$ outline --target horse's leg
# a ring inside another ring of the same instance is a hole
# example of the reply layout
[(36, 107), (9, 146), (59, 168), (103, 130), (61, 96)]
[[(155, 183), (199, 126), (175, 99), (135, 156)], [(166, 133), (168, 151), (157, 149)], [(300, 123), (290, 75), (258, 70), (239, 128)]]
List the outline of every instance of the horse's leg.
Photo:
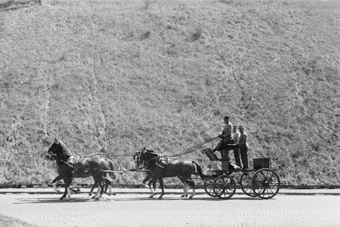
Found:
[(101, 181), (100, 180), (101, 184), (101, 186), (100, 184), (101, 188), (100, 196), (101, 198), (105, 190), (106, 193), (107, 185), (111, 183), (108, 179), (107, 180), (103, 174), (100, 175)]
[[(104, 178), (105, 188), (104, 192), (110, 196), (112, 194), (111, 191), (112, 187), (112, 183), (108, 178), (104, 177), (103, 180)], [(109, 193), (107, 193), (107, 189), (109, 188)]]
[(72, 175), (68, 175), (70, 176), (64, 176), (63, 178), (65, 186), (65, 190), (64, 193), (60, 199), (60, 200), (64, 200), (66, 198), (68, 200), (70, 199), (71, 193), (70, 189), (69, 188), (72, 181)]
[(142, 182), (142, 183), (145, 187), (149, 186), (145, 183), (148, 181), (152, 179), (152, 177), (148, 175), (146, 175), (146, 176)]
[(152, 181), (153, 185), (153, 190), (156, 191), (156, 179), (154, 179), (153, 183)]
[(101, 180), (99, 184), (100, 191), (99, 189), (100, 192), (98, 197), (97, 195), (97, 198), (95, 200), (97, 201), (98, 199), (99, 201), (102, 196), (104, 192), (104, 184), (105, 184), (103, 180)]
[[(156, 192), (155, 186), (156, 188), (156, 179), (153, 178), (149, 181), (148, 185), (151, 192), (152, 193), (149, 197), (149, 198), (153, 198), (157, 193)], [(151, 182), (153, 185), (153, 190), (151, 187)]]
[(100, 191), (100, 187), (97, 179), (94, 177), (95, 182), (93, 186), (93, 187), (96, 186), (97, 188), (97, 193), (96, 191), (95, 195), (92, 196), (91, 199), (96, 199), (98, 196)]
[(94, 189), (97, 185), (98, 184), (94, 183), (91, 188), (90, 193), (89, 191), (89, 196), (91, 196)]
[(95, 179), (96, 177), (96, 181), (98, 184), (98, 190), (96, 194), (95, 199), (96, 201), (100, 200), (100, 197), (101, 199), (103, 192), (104, 194), (104, 181), (102, 173), (96, 173), (94, 177)]
[(159, 179), (160, 186), (162, 191), (161, 194), (158, 199), (162, 199), (162, 198), (164, 194), (164, 189), (163, 178), (162, 177), (160, 178)]
[(195, 182), (193, 181), (188, 182), (191, 184), (192, 188), (193, 191), (191, 196), (188, 198), (191, 199), (195, 196)]
[(54, 190), (58, 193), (60, 193), (60, 189), (59, 191), (56, 186), (57, 182), (58, 181), (62, 179), (62, 178), (59, 174), (56, 178), (51, 181), (51, 183), (53, 187)]
[(184, 193), (181, 197), (183, 198), (188, 196), (188, 186), (187, 182), (184, 182), (183, 180), (183, 187)]

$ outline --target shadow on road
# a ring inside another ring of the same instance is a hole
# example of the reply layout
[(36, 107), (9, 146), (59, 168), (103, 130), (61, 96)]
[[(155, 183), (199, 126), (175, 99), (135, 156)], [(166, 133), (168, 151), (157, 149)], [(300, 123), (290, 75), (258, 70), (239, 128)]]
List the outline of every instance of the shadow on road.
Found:
[(250, 197), (234, 197), (227, 199), (222, 199), (210, 197), (194, 197), (193, 199), (183, 198), (179, 196), (165, 196), (159, 200), (157, 196), (154, 198), (149, 198), (148, 196), (142, 197), (136, 197), (132, 195), (130, 197), (124, 196), (123, 198), (118, 196), (112, 196), (108, 197), (106, 196), (97, 201), (88, 197), (74, 197), (69, 200), (59, 200), (59, 197), (53, 198), (49, 197), (43, 198), (19, 198), (17, 203), (13, 203), (18, 205), (23, 204), (28, 204), (49, 203), (53, 204), (68, 203), (77, 203), (94, 202), (98, 203), (99, 202), (117, 202), (124, 201), (128, 202), (133, 201), (155, 201), (161, 202), (181, 200), (182, 201), (203, 201), (220, 202), (237, 200), (248, 201), (258, 201), (262, 199)]
[(59, 200), (59, 198), (41, 198), (31, 199), (33, 198), (28, 199), (22, 198), (24, 199), (19, 199), (19, 202), (13, 204), (17, 204), (42, 203), (54, 203), (58, 204), (63, 203), (74, 203), (93, 202), (107, 202), (112, 200), (109, 198), (101, 198), (100, 200), (96, 201), (95, 200), (90, 198), (91, 197), (86, 198), (86, 197), (81, 198), (77, 197), (78, 198), (72, 198), (69, 200)]

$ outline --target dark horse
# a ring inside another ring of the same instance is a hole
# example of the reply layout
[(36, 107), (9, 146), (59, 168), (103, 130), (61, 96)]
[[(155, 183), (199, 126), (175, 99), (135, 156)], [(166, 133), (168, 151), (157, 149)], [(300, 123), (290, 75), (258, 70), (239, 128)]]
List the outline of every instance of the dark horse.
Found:
[(52, 181), (54, 188), (56, 183), (58, 179), (63, 179), (65, 186), (65, 191), (63, 195), (60, 200), (66, 199), (65, 198), (69, 199), (71, 195), (70, 189), (70, 185), (74, 177), (75, 178), (80, 178), (93, 177), (95, 184), (99, 187), (95, 197), (96, 200), (100, 199), (104, 191), (104, 186), (111, 186), (111, 181), (107, 177), (107, 172), (114, 178), (113, 171), (113, 163), (112, 161), (97, 154), (93, 155), (89, 155), (81, 157), (70, 156), (70, 152), (63, 142), (56, 139), (50, 147), (46, 156), (47, 159), (52, 160), (56, 160), (58, 168), (58, 176)]
[[(193, 190), (192, 194), (188, 199), (192, 199), (195, 194), (195, 184), (191, 177), (192, 174), (200, 175), (201, 178), (204, 179), (206, 175), (203, 175), (201, 167), (197, 163), (193, 161), (171, 160), (162, 160), (161, 156), (152, 150), (148, 150), (144, 147), (141, 151), (136, 152), (134, 156), (135, 161), (138, 166), (142, 166), (149, 170), (148, 175), (152, 178), (152, 182), (159, 180), (160, 185), (162, 192), (158, 199), (161, 199), (164, 194), (164, 188), (163, 177), (178, 177), (184, 185), (184, 194), (180, 197), (188, 197), (188, 189), (190, 185)], [(150, 198), (154, 198), (155, 192), (153, 192)]]

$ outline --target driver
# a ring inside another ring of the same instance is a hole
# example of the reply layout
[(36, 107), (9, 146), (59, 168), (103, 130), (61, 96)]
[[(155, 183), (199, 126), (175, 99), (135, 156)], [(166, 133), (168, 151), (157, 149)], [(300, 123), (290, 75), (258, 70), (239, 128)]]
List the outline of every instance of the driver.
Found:
[(221, 135), (217, 136), (220, 137), (222, 140), (214, 147), (216, 148), (213, 148), (212, 152), (219, 151), (220, 151), (224, 148), (225, 148), (232, 138), (232, 132), (233, 126), (231, 122), (228, 120), (230, 119), (229, 116), (225, 116), (224, 119), (225, 126), (223, 130)]

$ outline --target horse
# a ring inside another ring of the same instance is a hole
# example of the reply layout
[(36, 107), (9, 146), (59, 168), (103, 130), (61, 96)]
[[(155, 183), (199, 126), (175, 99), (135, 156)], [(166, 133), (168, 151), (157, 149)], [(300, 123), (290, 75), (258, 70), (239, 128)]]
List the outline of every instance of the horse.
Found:
[(59, 200), (70, 199), (71, 194), (70, 189), (70, 185), (73, 178), (84, 178), (92, 176), (95, 182), (94, 186), (98, 185), (98, 190), (94, 198), (97, 200), (99, 200), (104, 192), (104, 186), (106, 186), (105, 191), (109, 185), (111, 187), (111, 181), (106, 177), (108, 172), (114, 179), (113, 170), (113, 162), (109, 159), (100, 156), (99, 154), (89, 155), (82, 157), (70, 156), (70, 151), (62, 141), (56, 139), (49, 148), (47, 153), (48, 153), (45, 157), (50, 160), (54, 160), (57, 162), (58, 170), (58, 175), (52, 182), (54, 189), (56, 190), (55, 184), (59, 179), (63, 179), (65, 186), (65, 192)]
[[(144, 187), (149, 187), (150, 191), (153, 192), (156, 190), (156, 181), (153, 181), (153, 179), (147, 168), (145, 172), (146, 174), (146, 175), (144, 179), (142, 181), (142, 185), (146, 186)], [(136, 152), (135, 156), (134, 154), (133, 157), (135, 163), (136, 163), (138, 170), (145, 169), (145, 166), (143, 166), (143, 163), (139, 162), (138, 163), (139, 157), (140, 152)], [(151, 184), (152, 182), (153, 184), (153, 189), (152, 191)], [(148, 184), (145, 183), (148, 182)]]
[[(195, 192), (195, 184), (191, 177), (192, 174), (199, 175), (203, 179), (207, 177), (202, 173), (201, 167), (194, 161), (172, 160), (162, 160), (162, 157), (153, 150), (149, 150), (145, 147), (134, 154), (135, 161), (138, 166), (142, 166), (146, 167), (149, 171), (148, 175), (152, 178), (149, 184), (154, 183), (158, 180), (162, 191), (158, 199), (162, 199), (164, 195), (164, 188), (163, 177), (178, 177), (181, 182), (183, 183), (184, 187), (183, 186), (184, 193), (181, 197), (188, 197), (188, 189), (190, 185), (193, 191), (189, 198), (190, 199), (194, 198)], [(149, 198), (152, 198), (157, 194), (153, 191)]]
[[(109, 195), (115, 195), (115, 193), (112, 193), (112, 184), (110, 180), (106, 178), (106, 173), (104, 173), (104, 178), (103, 176), (104, 181), (105, 182), (103, 182), (105, 186), (104, 193), (108, 194)], [(51, 182), (52, 185), (54, 190), (58, 193), (60, 193), (56, 186), (58, 181), (63, 179), (61, 175), (56, 176)], [(94, 183), (96, 184), (93, 184), (89, 193), (89, 196), (91, 196), (93, 191), (95, 187), (98, 187), (98, 190), (100, 189), (98, 186), (98, 183)], [(114, 172), (113, 171), (113, 164), (112, 160), (107, 159), (108, 163), (109, 161), (110, 171)], [(72, 176), (75, 178), (86, 178), (91, 176), (81, 175)], [(72, 190), (72, 191), (76, 193), (80, 192), (80, 190), (79, 189), (75, 189), (71, 187), (68, 188)], [(91, 198), (95, 199), (95, 195)], [(109, 189), (109, 192), (107, 193), (107, 189)]]

